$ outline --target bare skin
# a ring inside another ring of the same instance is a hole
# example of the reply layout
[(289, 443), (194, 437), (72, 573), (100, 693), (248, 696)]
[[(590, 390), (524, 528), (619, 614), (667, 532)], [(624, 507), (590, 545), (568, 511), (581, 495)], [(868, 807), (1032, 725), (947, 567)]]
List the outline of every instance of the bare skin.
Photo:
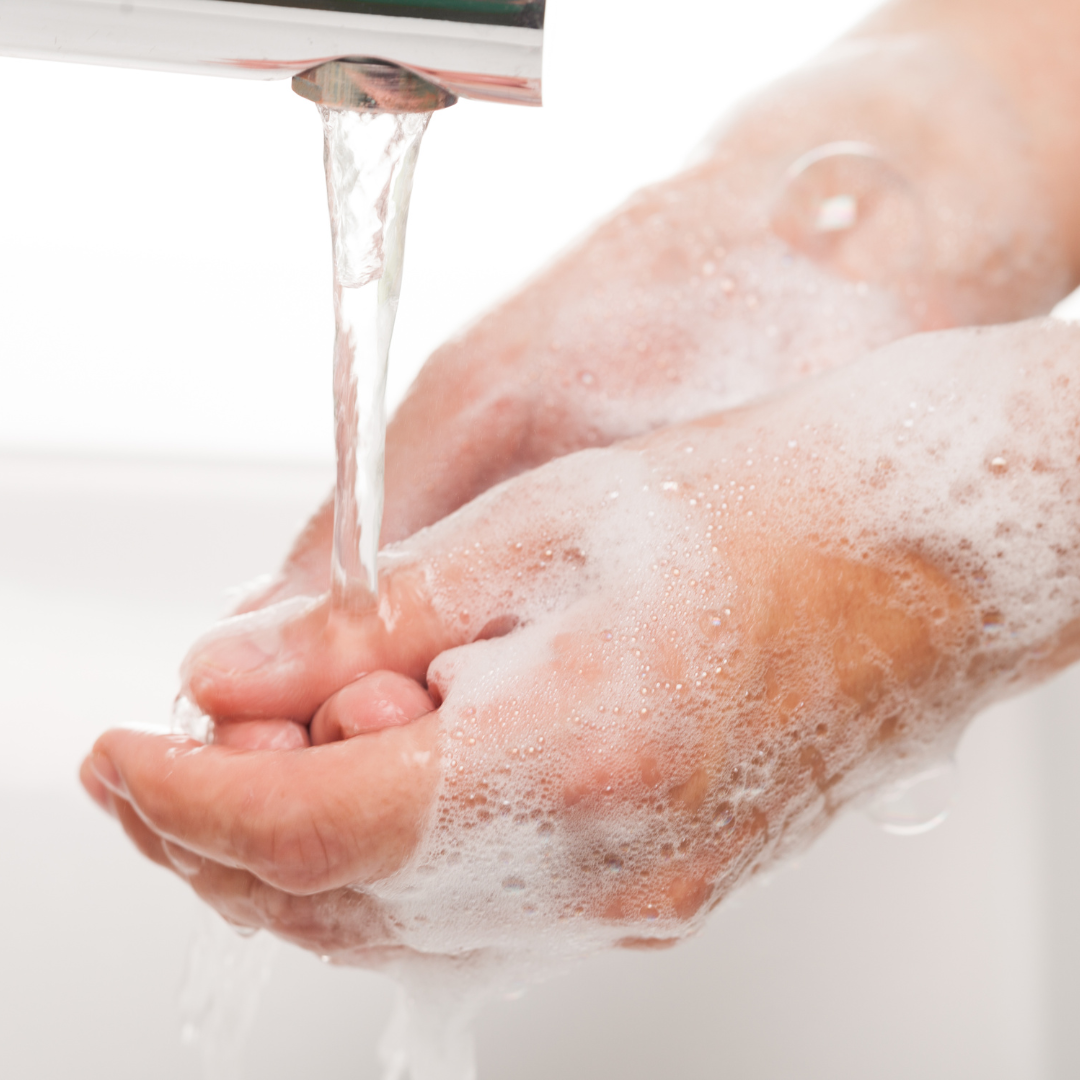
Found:
[[(451, 512), (494, 484), (557, 457), (737, 406), (919, 330), (1008, 321), (1045, 313), (1080, 281), (1080, 214), (1073, 196), (1080, 171), (1080, 146), (1072, 112), (1080, 87), (1072, 57), (1080, 39), (1076, 9), (1068, 0), (966, 2), (892, 3), (820, 60), (750, 100), (725, 121), (700, 165), (639, 194), (537, 280), (431, 356), (388, 428), (383, 543), (399, 541)], [(824, 258), (805, 259), (776, 236), (771, 220), (790, 165), (816, 147), (847, 142), (872, 144), (917, 193), (926, 215), (927, 249), (917, 266), (899, 265), (879, 234), (858, 229)], [(293, 595), (319, 595), (327, 589), (333, 501), (316, 513), (271, 588), (246, 603), (247, 610)], [(995, 221), (993, 236), (978, 226)]]
[[(109, 789), (111, 804), (142, 849), (175, 866), (228, 918), (266, 927), (351, 962), (400, 940), (375, 899), (340, 890), (375, 883), (410, 860), (436, 799), (453, 807), (499, 785), (497, 764), (537, 746), (551, 764), (552, 787), (540, 804), (557, 837), (604, 836), (606, 825), (649, 799), (664, 805), (689, 840), (677, 857), (627, 858), (618, 889), (586, 885), (581, 901), (589, 915), (639, 938), (650, 914), (687, 926), (753, 871), (813, 837), (839, 808), (902, 768), (948, 750), (976, 709), (1073, 659), (1080, 595), (1057, 596), (1080, 567), (1075, 550), (1060, 546), (1079, 513), (1072, 475), (1079, 402), (1065, 386), (1056, 409), (1043, 409), (1048, 436), (1030, 452), (1009, 449), (1014, 474), (998, 482), (994, 457), (1024, 396), (1027, 371), (1064, 379), (1080, 359), (1080, 333), (1023, 323), (1015, 328), (913, 339), (770, 403), (657, 433), (616, 448), (567, 456), (494, 490), (397, 549), (381, 583), (381, 616), (335, 624), (322, 601), (283, 618), (270, 654), (212, 644), (190, 658), (189, 687), (204, 709), (246, 720), (316, 717), (311, 731), (333, 737), (377, 726), (359, 671), (388, 669), (416, 676), (390, 692), (425, 709), (421, 679), (439, 709), (419, 722), (293, 752), (235, 750), (118, 731), (100, 739), (87, 768)], [(1011, 519), (1023, 514), (1032, 484), (1045, 486), (1053, 513), (995, 564), (998, 532), (963, 508), (941, 521), (940, 490), (971, 488), (973, 498)], [(935, 402), (920, 419), (919, 445), (869, 437), (893, 405), (900, 433), (909, 398)], [(1003, 573), (1050, 557), (1058, 562), (1037, 596), (1015, 601)], [(605, 555), (628, 521), (636, 522), (655, 563), (628, 564)], [(990, 370), (999, 388), (976, 406), (934, 386), (968, 385)], [(938, 482), (924, 490), (906, 465), (936, 447)], [(933, 508), (941, 533), (932, 539), (912, 525)], [(1047, 613), (1044, 627), (1022, 629), (1028, 605)], [(463, 775), (442, 778), (451, 754), (471, 764)], [(989, 609), (1013, 635), (985, 632)], [(483, 758), (469, 758), (468, 737), (485, 746)], [(961, 426), (972, 437), (945, 445)]]
[[(857, 540), (808, 475), (754, 475), (756, 516), (725, 521), (724, 540), (677, 567), (659, 539), (636, 570), (605, 576), (602, 532), (588, 529), (598, 491), (620, 490), (629, 469), (666, 469), (681, 491), (708, 491), (745, 445), (773, 444), (778, 462), (798, 423), (844, 424), (853, 380), (870, 359), (778, 400), (711, 420), (720, 411), (918, 329), (1023, 316), (1046, 308), (1075, 283), (1080, 242), (1061, 176), (1078, 176), (1076, 144), (1059, 138), (1043, 77), (1024, 70), (1013, 39), (1046, 31), (1020, 4), (894, 4), (853, 38), (885, 54), (844, 53), (761, 96), (728, 125), (707, 162), (635, 201), (532, 287), (433, 358), (388, 433), (386, 541), (440, 522), (393, 553), (381, 580), (382, 618), (336, 620), (323, 600), (277, 621), (277, 638), (237, 621), (198, 648), (187, 663), (188, 690), (218, 722), (218, 745), (209, 747), (118, 731), (102, 737), (83, 770), (84, 782), (151, 858), (175, 869), (229, 919), (263, 927), (351, 963), (403, 942), (373, 896), (346, 887), (379, 881), (411, 859), (444, 787), (448, 734), (459, 727), (498, 741), (510, 698), (534, 702), (528, 738), (542, 731), (568, 761), (548, 809), (557, 830), (583, 819), (603, 833), (609, 786), (619, 806), (658, 797), (695, 837), (685, 857), (656, 863), (584, 898), (589, 917), (624, 927), (635, 942), (647, 910), (688, 926), (749, 873), (815, 834), (841, 806), (931, 747), (948, 746), (978, 706), (1073, 659), (1072, 612), (1015, 655), (989, 649), (976, 630), (988, 601), (976, 576), (957, 570), (947, 551), (880, 510), (881, 536)], [(915, 268), (882, 260), (867, 293), (844, 287), (876, 260), (858, 241), (790, 264), (770, 224), (773, 193), (791, 161), (824, 142), (871, 140), (932, 208), (929, 247)], [(605, 765), (565, 722), (566, 705), (593, 716), (613, 687), (662, 693), (694, 737), (646, 744), (629, 728)], [(642, 601), (644, 567), (664, 561), (729, 636), (719, 665), (712, 627), (695, 618), (586, 665), (604, 626), (643, 626), (642, 611), (660, 621), (667, 592)], [(308, 527), (274, 587), (248, 608), (325, 589), (330, 518), (324, 510)], [(940, 87), (951, 77), (941, 54), (971, 64), (957, 111), (926, 110), (901, 89), (904, 74), (929, 70)], [(842, 500), (873, 499), (864, 489), (873, 438), (853, 429), (851, 472), (836, 464), (831, 491)], [(750, 797), (730, 779), (748, 731), (778, 780)], [(934, 338), (931, 373), (972, 372), (964, 343)], [(944, 229), (965, 202), (1005, 231), (989, 239), (970, 223)], [(1058, 38), (1080, 34), (1080, 15), (1050, 3)], [(505, 677), (494, 697), (477, 683), (476, 652)], [(790, 314), (808, 280), (831, 297)], [(555, 578), (558, 613), (539, 621), (534, 611)], [(641, 513), (673, 514), (669, 499), (650, 490)], [(977, 454), (954, 460), (957, 483), (984, 466)], [(464, 555), (478, 543), (487, 553), (482, 576), (469, 571)], [(689, 513), (699, 545), (707, 535), (702, 499)], [(901, 36), (915, 30), (930, 43), (911, 54)], [(656, 686), (642, 685), (641, 668), (664, 673)], [(1039, 332), (1026, 327), (1011, 341), (1020, 349)], [(475, 792), (487, 779), (480, 770), (461, 781)], [(639, 435), (609, 451), (572, 453)], [(906, 353), (892, 351), (885, 362), (906, 368)], [(759, 380), (743, 370), (749, 346)], [(476, 501), (494, 482), (519, 478)], [(1005, 148), (987, 169), (988, 147)], [(1064, 95), (1075, 73), (1053, 84)]]

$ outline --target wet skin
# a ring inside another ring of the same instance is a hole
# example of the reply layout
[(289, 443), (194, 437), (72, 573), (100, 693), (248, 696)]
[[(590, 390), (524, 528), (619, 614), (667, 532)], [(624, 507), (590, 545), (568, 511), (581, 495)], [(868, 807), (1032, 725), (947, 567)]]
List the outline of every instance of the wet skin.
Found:
[[(83, 769), (83, 783), (149, 857), (175, 870), (228, 919), (263, 927), (346, 962), (366, 962), (398, 940), (373, 898), (348, 886), (376, 881), (405, 863), (421, 837), (443, 776), (446, 740), (467, 700), (482, 700), (492, 740), (506, 702), (480, 694), (468, 664), (468, 650), (485, 649), (551, 739), (578, 746), (577, 769), (562, 770), (551, 813), (586, 816), (603, 829), (604, 793), (618, 775), (617, 800), (662, 800), (696, 838), (686, 857), (665, 862), (615, 895), (584, 896), (591, 917), (625, 925), (631, 940), (647, 906), (689, 921), (796, 838), (802, 843), (919, 740), (949, 740), (994, 687), (999, 670), (958, 679), (973, 658), (962, 644), (975, 619), (969, 584), (914, 543), (851, 554), (840, 522), (817, 512), (813, 490), (757, 488), (766, 515), (731, 527), (715, 553), (698, 554), (685, 576), (703, 590), (705, 570), (740, 589), (727, 668), (691, 701), (715, 644), (698, 619), (640, 644), (642, 657), (608, 656), (584, 665), (603, 625), (627, 620), (639, 601), (626, 581), (583, 587), (597, 561), (585, 526), (595, 484), (618, 487), (627, 456), (674, 462), (688, 437), (696, 443), (700, 475), (679, 464), (686, 486), (707, 490), (710, 467), (776, 423), (771, 403), (716, 421), (692, 422), (745, 399), (737, 376), (721, 377), (730, 328), (751, 319), (746, 306), (716, 307), (724, 273), (701, 277), (720, 237), (746, 280), (772, 266), (777, 244), (751, 200), (809, 144), (858, 136), (895, 149), (926, 186), (951, 178), (1000, 221), (1076, 172), (1073, 160), (1050, 160), (1074, 150), (1038, 131), (1035, 176), (1007, 165), (975, 173), (933, 117), (915, 117), (926, 137), (910, 138), (912, 109), (859, 92), (865, 69), (842, 61), (828, 80), (812, 73), (779, 92), (788, 123), (778, 125), (775, 93), (731, 124), (708, 163), (640, 197), (544, 278), (433, 358), (388, 432), (386, 541), (438, 524), (407, 543), (381, 578), (383, 619), (339, 619), (317, 598), (303, 614), (282, 613), (275, 634), (237, 624), (193, 652), (186, 669), (189, 691), (219, 721), (216, 746), (115, 731), (102, 737)], [(1050, 200), (1067, 242), (1034, 276), (981, 282), (982, 262), (933, 265), (933, 305), (871, 318), (850, 296), (846, 332), (801, 321), (768, 357), (771, 386), (787, 385), (923, 325), (1013, 317), (1044, 308), (1074, 282), (1075, 214), (1056, 196)], [(683, 687), (698, 738), (688, 745), (617, 743), (613, 764), (597, 768), (594, 755), (560, 726), (566, 702), (592, 709), (613, 684), (636, 689), (642, 668), (664, 672), (660, 688)], [(785, 779), (746, 804), (721, 841), (704, 834), (731, 800), (732, 731), (751, 731)], [(330, 519), (325, 508), (304, 533), (275, 585), (246, 605), (251, 610), (325, 589)], [(491, 553), (484, 580), (505, 582), (512, 604), (446, 561), (478, 542)], [(557, 624), (528, 622), (533, 603), (552, 575), (550, 550), (564, 575)], [(953, 694), (934, 731), (904, 730), (895, 703), (935, 702)], [(901, 3), (878, 20), (908, 31), (924, 5)], [(1073, 656), (1065, 637), (1040, 649), (1041, 672)], [(660, 428), (601, 457), (570, 453)], [(676, 300), (696, 312), (673, 337), (667, 312)], [(806, 370), (806, 346), (832, 334), (837, 340)], [(621, 305), (629, 295), (640, 297), (631, 340)], [(522, 663), (512, 647), (529, 634), (533, 660)], [(992, 31), (973, 53), (996, 57)], [(516, 477), (485, 500), (471, 501), (498, 481)], [(827, 288), (836, 268), (812, 268)], [(847, 87), (844, 109), (836, 106), (836, 80)], [(769, 318), (784, 321), (783, 292)], [(565, 516), (536, 511), (563, 503)], [(964, 4), (940, 5), (952, 17)]]
[[(852, 399), (910, 354), (901, 402), (942, 372), (967, 381), (983, 362), (984, 343), (1007, 337), (1001, 357), (1030, 340), (1047, 340), (1070, 363), (1080, 362), (1080, 335), (1030, 324), (980, 337), (939, 335), (927, 345), (918, 339), (775, 401), (603, 450), (571, 455), (506, 483), (391, 552), (381, 580), (380, 613), (343, 620), (325, 598), (235, 620), (195, 649), (186, 666), (187, 689), (203, 709), (224, 719), (216, 746), (115, 730), (99, 739), (83, 777), (145, 853), (184, 875), (200, 895), (233, 921), (264, 927), (346, 962), (371, 963), (402, 939), (365, 887), (404, 866), (415, 851), (441, 789), (443, 807), (481, 806), (502, 768), (537, 750), (550, 765), (545, 795), (533, 807), (560, 835), (600, 837), (644, 804), (654, 804), (676, 823), (685, 844), (626, 861), (617, 889), (585, 874), (579, 899), (584, 917), (625, 929), (627, 943), (641, 942), (653, 917), (686, 927), (754, 871), (811, 839), (844, 805), (932, 748), (946, 753), (977, 708), (1073, 659), (1080, 600), (1028, 647), (1003, 650), (978, 631), (991, 588), (889, 521), (889, 507), (903, 505), (902, 521), (921, 517), (902, 466), (877, 476), (878, 444), (852, 453)], [(952, 484), (987, 473), (986, 451), (975, 440), (938, 465)], [(298, 749), (240, 750), (246, 731), (274, 727), (302, 732)], [(648, 547), (629, 565), (609, 551), (627, 521), (636, 522)], [(1075, 450), (1065, 451), (1039, 465), (1047, 475), (1068, 475)], [(828, 438), (791, 450), (811, 416)], [(485, 754), (470, 758), (463, 738), (479, 741)], [(950, 431), (944, 409), (925, 421)], [(448, 774), (448, 754), (468, 764)], [(855, 542), (851, 524), (869, 508)]]

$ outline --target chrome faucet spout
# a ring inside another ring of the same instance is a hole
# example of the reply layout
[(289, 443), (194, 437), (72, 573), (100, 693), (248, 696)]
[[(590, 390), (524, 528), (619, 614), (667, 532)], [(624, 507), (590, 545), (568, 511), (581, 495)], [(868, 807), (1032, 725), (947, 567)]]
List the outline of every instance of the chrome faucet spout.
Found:
[[(432, 100), (449, 104), (453, 96), (526, 105), (540, 105), (545, 0), (125, 0), (0, 0), (0, 56), (76, 61), (257, 79), (282, 79), (301, 75), (299, 92), (358, 102), (364, 93), (377, 103), (385, 93), (409, 100), (424, 93), (423, 84), (436, 88)], [(376, 59), (409, 74), (388, 74), (371, 66)], [(307, 76), (330, 64), (320, 76)]]
[(367, 112), (426, 113), (447, 108), (459, 99), (450, 91), (399, 65), (376, 59), (333, 60), (292, 77), (292, 88), (296, 93), (318, 105), (336, 109)]

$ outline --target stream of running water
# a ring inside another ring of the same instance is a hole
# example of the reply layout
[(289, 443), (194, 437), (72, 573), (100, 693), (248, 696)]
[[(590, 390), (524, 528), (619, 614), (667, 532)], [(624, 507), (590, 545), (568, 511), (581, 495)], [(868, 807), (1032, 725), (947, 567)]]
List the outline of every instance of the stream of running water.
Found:
[[(377, 563), (383, 504), (386, 374), (402, 279), (405, 237), (415, 166), (431, 113), (358, 112), (320, 107), (324, 134), (324, 157), (332, 238), (335, 333), (333, 373), (336, 459), (335, 522), (331, 574), (334, 611), (344, 617), (369, 611), (377, 603)], [(184, 1041), (199, 1048), (205, 1080), (239, 1080), (243, 1075), (243, 1050), (272, 963), (274, 942), (264, 933), (246, 941), (209, 912), (193, 942), (180, 1002)], [(402, 990), (381, 1050), (385, 1080), (470, 1080), (475, 1076), (470, 1019), (438, 997)], [(209, 723), (183, 698), (175, 716), (176, 727), (203, 738)]]
[(372, 113), (322, 108), (324, 151), (333, 248), (335, 320), (334, 389), (337, 468), (332, 583), (335, 607), (355, 612), (373, 606), (377, 589), (377, 562), (383, 506), (386, 372), (401, 285), (406, 228), (415, 166), (431, 113)]

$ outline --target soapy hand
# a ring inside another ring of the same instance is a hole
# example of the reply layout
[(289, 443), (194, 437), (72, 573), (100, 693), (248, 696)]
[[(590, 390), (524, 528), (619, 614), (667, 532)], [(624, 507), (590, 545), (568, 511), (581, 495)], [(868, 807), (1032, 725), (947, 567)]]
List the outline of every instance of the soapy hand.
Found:
[[(334, 618), (325, 600), (237, 619), (195, 650), (187, 667), (188, 690), (210, 714), (250, 724), (283, 718), (310, 729), (315, 746), (284, 752), (248, 752), (120, 731), (103, 736), (88, 767), (142, 850), (179, 868), (223, 914), (352, 962), (391, 944), (441, 952), (531, 940), (538, 927), (598, 943), (667, 941), (682, 934), (745, 876), (814, 836), (840, 807), (888, 778), (948, 752), (976, 708), (1075, 658), (1079, 641), (1072, 431), (1078, 407), (1059, 388), (1080, 359), (1075, 331), (1030, 324), (1000, 331), (915, 338), (775, 402), (559, 460), (497, 488), (391, 552), (381, 582), (380, 613), (355, 622)], [(1009, 521), (1029, 521), (1029, 530), (1001, 532)]]
[[(1070, 288), (1068, 260), (1031, 156), (1028, 133), (1002, 105), (998, 89), (962, 55), (905, 35), (899, 43), (863, 48), (842, 47), (749, 101), (733, 114), (693, 167), (640, 193), (531, 283), (431, 357), (387, 429), (384, 543), (400, 541), (463, 505), (494, 484), (578, 449), (595, 448), (738, 406), (860, 357), (917, 330), (1011, 320), (1045, 312)], [(330, 501), (312, 518), (276, 579), (246, 601), (247, 611), (296, 595), (318, 595), (327, 590), (334, 509)], [(831, 206), (853, 215), (828, 220)]]

